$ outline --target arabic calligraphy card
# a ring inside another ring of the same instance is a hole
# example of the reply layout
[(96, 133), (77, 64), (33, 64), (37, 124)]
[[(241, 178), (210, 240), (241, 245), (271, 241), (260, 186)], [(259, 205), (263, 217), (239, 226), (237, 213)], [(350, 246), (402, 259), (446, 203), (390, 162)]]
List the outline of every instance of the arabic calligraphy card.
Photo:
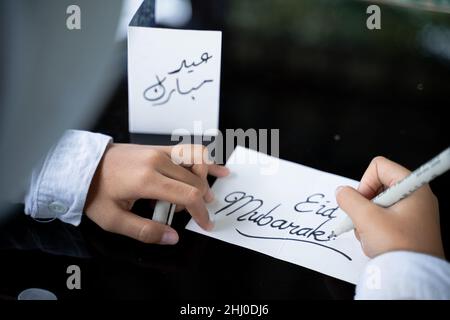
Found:
[(208, 208), (211, 217), (215, 223), (215, 229), (209, 233), (199, 227), (193, 219), (186, 225), (187, 229), (230, 243), (260, 252), (355, 284), (368, 259), (364, 254), (352, 231), (335, 238), (329, 237), (337, 222), (346, 215), (338, 207), (335, 198), (335, 189), (342, 185), (358, 186), (356, 181), (276, 158), (238, 146), (226, 163), (231, 172), (230, 176), (217, 180), (212, 188), (216, 199)]
[(220, 84), (221, 50), (221, 31), (201, 31), (155, 28), (129, 26), (128, 33), (128, 72), (129, 94), (129, 128), (132, 133), (149, 133), (170, 134), (177, 129), (185, 130), (187, 134), (194, 134), (195, 124), (200, 122), (204, 131), (218, 129)]

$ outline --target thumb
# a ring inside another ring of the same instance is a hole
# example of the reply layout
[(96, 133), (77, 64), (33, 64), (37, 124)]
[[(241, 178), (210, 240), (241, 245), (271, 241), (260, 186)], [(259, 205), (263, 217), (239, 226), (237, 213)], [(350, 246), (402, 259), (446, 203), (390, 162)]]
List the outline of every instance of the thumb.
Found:
[(110, 230), (110, 231), (121, 234), (145, 243), (151, 243), (168, 245), (169, 244), (176, 244), (178, 241), (178, 234), (174, 229), (166, 225), (158, 223), (149, 219), (144, 218), (134, 214), (134, 213), (127, 211), (122, 211), (120, 215), (120, 219), (115, 220), (118, 222), (115, 226), (114, 230)]
[(346, 186), (344, 187), (338, 187), (336, 190), (336, 199), (338, 203), (340, 208), (349, 216), (356, 228), (359, 232), (363, 232), (364, 229), (373, 224), (374, 220), (377, 219), (379, 207), (365, 197), (352, 187)]

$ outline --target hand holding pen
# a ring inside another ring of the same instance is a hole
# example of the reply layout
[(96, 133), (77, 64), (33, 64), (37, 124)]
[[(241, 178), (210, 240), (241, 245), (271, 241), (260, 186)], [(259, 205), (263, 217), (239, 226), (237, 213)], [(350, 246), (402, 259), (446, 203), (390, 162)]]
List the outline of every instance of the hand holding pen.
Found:
[[(335, 233), (339, 235), (346, 231), (355, 228), (355, 235), (361, 243), (362, 248), (367, 256), (373, 257), (386, 252), (400, 250), (412, 251), (425, 253), (444, 258), (440, 229), (438, 203), (427, 182), (450, 168), (450, 148), (439, 155), (413, 173), (396, 163), (382, 157), (378, 157), (373, 160), (364, 174), (358, 187), (358, 191), (350, 187), (339, 187), (336, 192), (336, 196), (339, 206), (349, 216), (336, 226)], [(405, 182), (411, 184), (405, 189)]]

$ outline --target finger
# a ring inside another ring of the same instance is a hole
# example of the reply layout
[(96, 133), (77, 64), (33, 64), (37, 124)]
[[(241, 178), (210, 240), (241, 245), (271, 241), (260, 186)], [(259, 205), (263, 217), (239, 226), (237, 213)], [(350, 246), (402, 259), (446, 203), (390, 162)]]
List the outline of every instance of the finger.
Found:
[(208, 183), (207, 179), (208, 173), (216, 177), (226, 177), (229, 173), (229, 169), (225, 167), (214, 164), (195, 164), (191, 167), (191, 171), (201, 178), (205, 182), (207, 187), (207, 191), (204, 197), (205, 201), (209, 203), (214, 200), (214, 195)]
[(150, 198), (167, 201), (179, 205), (183, 205), (199, 225), (201, 227), (206, 230), (211, 230), (214, 224), (210, 221), (207, 209), (203, 199), (203, 195), (200, 190), (193, 186), (180, 181), (169, 178), (161, 174), (157, 174), (154, 178), (154, 181), (141, 191), (141, 198)]
[(191, 215), (200, 227), (208, 231), (212, 231), (214, 227), (214, 223), (210, 220), (208, 211), (201, 195), (193, 193), (189, 201), (186, 205), (186, 209)]
[(358, 229), (354, 229), (354, 233), (356, 238), (357, 238), (358, 241), (360, 241), (360, 236), (358, 231), (356, 230)]
[(385, 187), (389, 187), (401, 180), (410, 174), (410, 171), (402, 166), (394, 162), (383, 157), (377, 157), (372, 160), (361, 179), (360, 183), (358, 187), (358, 191), (367, 198), (371, 199), (377, 195)]
[(206, 187), (206, 191), (204, 195), (204, 200), (209, 203), (213, 201), (214, 200), (214, 196), (213, 192), (212, 192), (207, 180), (208, 170), (208, 166), (203, 164), (197, 164), (192, 166), (190, 170), (196, 175), (205, 183)]
[(205, 146), (201, 145), (179, 145), (175, 146), (158, 146), (157, 148), (162, 151), (166, 153), (174, 162), (186, 166), (199, 165), (203, 164), (208, 165), (208, 173), (216, 177), (226, 177), (229, 173), (229, 169), (223, 166), (218, 165), (213, 163), (209, 155), (208, 150)]
[(161, 173), (167, 177), (171, 178), (175, 180), (181, 181), (192, 186), (193, 186), (202, 191), (202, 195), (205, 195), (208, 190), (208, 184), (206, 180), (206, 177), (203, 179), (189, 170), (181, 166), (174, 163), (167, 157), (167, 162), (164, 162), (159, 169), (160, 173)]
[(171, 151), (174, 146), (166, 145), (162, 145), (158, 146), (152, 145), (151, 148), (154, 149), (162, 151), (165, 153), (170, 156)]
[(173, 147), (172, 148), (169, 155), (172, 160), (173, 161), (178, 164), (184, 165), (205, 164), (214, 164), (209, 154), (209, 150), (204, 146), (200, 144), (180, 144)]
[(177, 243), (179, 239), (177, 232), (169, 226), (158, 223), (149, 219), (143, 218), (128, 211), (122, 210), (116, 216), (116, 218), (109, 228), (108, 231), (123, 235), (137, 240), (144, 243), (150, 243), (166, 245), (172, 245)]
[(176, 205), (175, 212), (180, 212), (184, 210), (185, 210), (185, 206), (181, 205)]
[(363, 232), (373, 224), (378, 217), (378, 211), (381, 209), (353, 188), (348, 186), (344, 187), (339, 187), (336, 191), (336, 199), (338, 203), (340, 208), (349, 216), (358, 232)]
[(227, 167), (215, 164), (212, 164), (208, 165), (208, 173), (211, 175), (219, 178), (228, 176), (230, 172), (228, 168)]

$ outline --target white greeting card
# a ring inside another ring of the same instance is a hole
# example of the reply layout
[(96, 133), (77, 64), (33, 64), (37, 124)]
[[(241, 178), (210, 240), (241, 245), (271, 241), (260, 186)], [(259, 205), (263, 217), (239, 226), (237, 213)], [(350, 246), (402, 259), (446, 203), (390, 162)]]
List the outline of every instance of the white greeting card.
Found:
[(335, 198), (335, 190), (338, 186), (345, 185), (357, 186), (357, 181), (265, 155), (239, 146), (226, 163), (231, 172), (230, 176), (216, 180), (212, 188), (216, 198), (215, 202), (207, 206), (211, 216), (215, 223), (214, 231), (209, 232), (202, 230), (192, 218), (186, 228), (205, 235), (260, 252), (352, 283), (356, 283), (368, 259), (364, 254), (352, 231), (335, 238), (329, 237), (336, 224), (346, 214), (338, 208)]
[(170, 134), (177, 129), (182, 129), (194, 135), (195, 124), (200, 124), (203, 131), (218, 129), (220, 85), (221, 51), (221, 31), (201, 31), (138, 27), (130, 26), (128, 30), (128, 72), (129, 94), (129, 130), (133, 133), (147, 133)]

